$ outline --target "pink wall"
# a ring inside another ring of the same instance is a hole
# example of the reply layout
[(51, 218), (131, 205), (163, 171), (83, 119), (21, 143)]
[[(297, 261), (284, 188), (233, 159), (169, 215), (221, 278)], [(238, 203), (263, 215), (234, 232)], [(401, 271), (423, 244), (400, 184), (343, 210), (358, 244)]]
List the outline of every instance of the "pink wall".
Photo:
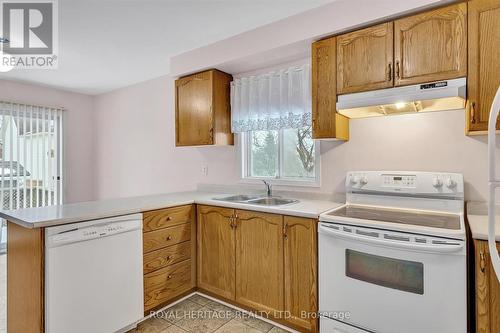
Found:
[(327, 4), (254, 29), (217, 42), (172, 57), (170, 61), (170, 74), (175, 77), (209, 68), (217, 68), (232, 73), (239, 73), (260, 67), (264, 67), (276, 64), (282, 60), (289, 61), (301, 58), (309, 54), (311, 41), (359, 26), (368, 24), (427, 7), (441, 5), (455, 1), (455, 0), (336, 0)]
[[(188, 190), (194, 190), (198, 182), (223, 182), (227, 179), (235, 180), (235, 147), (195, 147), (175, 148), (174, 80), (167, 75), (156, 79), (97, 96), (95, 100), (96, 130), (96, 193), (97, 199), (105, 198), (130, 196)], [(208, 166), (208, 176), (203, 176), (201, 170), (202, 166)]]
[(10, 81), (0, 80), (0, 100), (47, 106), (64, 107), (64, 139), (65, 145), (64, 149), (65, 157), (65, 202), (74, 202), (91, 200), (95, 198), (94, 187), (94, 181), (95, 177), (93, 148), (94, 142), (93, 113), (93, 100), (91, 96), (33, 85), (19, 83)]
[[(195, 189), (197, 183), (226, 184), (237, 184), (240, 180), (237, 147), (175, 147), (174, 100), (174, 81), (170, 76), (163, 77), (96, 97), (95, 108), (97, 137), (96, 154), (96, 193), (98, 198), (119, 197)], [(484, 201), (487, 197), (487, 148), (486, 137), (469, 137), (464, 135), (465, 118), (463, 110), (350, 120), (350, 142), (321, 142), (321, 188), (280, 188), (301, 191), (318, 191), (329, 194), (343, 192), (345, 175), (349, 170), (403, 170), (456, 172), (463, 173), (466, 181), (466, 199)], [(202, 176), (201, 166), (208, 166), (208, 176)]]

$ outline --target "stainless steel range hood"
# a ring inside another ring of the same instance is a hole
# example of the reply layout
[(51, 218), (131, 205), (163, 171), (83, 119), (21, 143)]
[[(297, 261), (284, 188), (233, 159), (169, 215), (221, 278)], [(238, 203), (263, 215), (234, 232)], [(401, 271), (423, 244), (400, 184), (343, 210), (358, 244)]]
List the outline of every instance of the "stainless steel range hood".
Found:
[(349, 118), (363, 118), (377, 116), (382, 116), (409, 113), (439, 111), (460, 109), (465, 108), (466, 96), (466, 78), (459, 78), (457, 79), (440, 81), (423, 84), (385, 89), (373, 91), (343, 95), (338, 96), (337, 108), (337, 112)]

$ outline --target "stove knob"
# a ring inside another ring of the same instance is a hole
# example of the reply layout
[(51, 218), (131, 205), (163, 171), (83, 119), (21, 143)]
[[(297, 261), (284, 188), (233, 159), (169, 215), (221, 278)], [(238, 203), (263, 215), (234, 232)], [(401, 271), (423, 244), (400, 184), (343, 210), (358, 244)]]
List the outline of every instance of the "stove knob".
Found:
[(434, 177), (433, 180), (432, 184), (435, 188), (439, 188), (442, 187), (443, 183), (441, 179), (437, 177)]
[(447, 178), (445, 183), (447, 187), (451, 189), (456, 187), (457, 185), (456, 181), (455, 181), (450, 177)]
[(350, 175), (349, 179), (350, 183), (350, 184), (354, 185), (358, 183), (359, 181), (359, 177), (354, 175)]
[(360, 183), (360, 185), (364, 185), (368, 183), (368, 180), (366, 176), (362, 176), (359, 181)]

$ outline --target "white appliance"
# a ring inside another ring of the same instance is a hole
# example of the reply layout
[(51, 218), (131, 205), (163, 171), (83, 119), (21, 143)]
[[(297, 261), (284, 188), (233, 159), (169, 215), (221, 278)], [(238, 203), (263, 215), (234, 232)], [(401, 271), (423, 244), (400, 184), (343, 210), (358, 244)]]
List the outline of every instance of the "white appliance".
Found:
[(439, 111), (463, 109), (465, 107), (466, 89), (466, 78), (454, 79), (400, 87), (348, 94), (338, 96), (337, 111), (349, 118), (363, 118), (367, 117), (406, 113)]
[(322, 332), (348, 333), (353, 332), (414, 333), (467, 333), (466, 236), (464, 222), (463, 176), (459, 174), (391, 171), (387, 172), (348, 172), (346, 182), (346, 205), (320, 215), (319, 236), (319, 293), (320, 327)]
[(489, 223), (488, 232), (488, 238), (490, 257), (498, 280), (500, 281), (500, 258), (497, 251), (495, 237), (496, 198), (496, 188), (500, 187), (500, 181), (496, 177), (496, 124), (498, 115), (500, 112), (500, 87), (499, 87), (493, 101), (490, 112), (488, 128), (488, 144), (489, 174), (489, 187), (488, 218)]
[(45, 331), (52, 333), (104, 333), (123, 332), (135, 326), (136, 322), (143, 318), (144, 311), (143, 302), (142, 220), (142, 214), (130, 215), (46, 228), (45, 236), (46, 242), (45, 293)]

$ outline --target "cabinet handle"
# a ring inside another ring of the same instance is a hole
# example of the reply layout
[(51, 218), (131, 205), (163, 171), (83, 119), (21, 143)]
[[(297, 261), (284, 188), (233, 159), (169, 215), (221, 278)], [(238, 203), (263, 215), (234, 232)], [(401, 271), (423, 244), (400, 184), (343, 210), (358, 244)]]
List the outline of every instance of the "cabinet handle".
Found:
[(288, 232), (287, 234), (288, 229), (288, 225), (286, 222), (283, 227), (283, 231), (284, 239), (287, 240), (288, 238)]
[(172, 240), (172, 236), (170, 235), (168, 236), (167, 236), (166, 240), (168, 241)]
[(396, 62), (396, 75), (397, 79), (400, 79), (400, 64), (399, 60), (397, 61)]
[(233, 219), (234, 223), (234, 229), (238, 228), (237, 227), (237, 222), (238, 216), (239, 215), (235, 214)]
[(234, 229), (235, 228), (234, 217), (235, 216), (231, 216), (230, 218), (229, 216), (230, 225), (231, 229)]
[(168, 275), (167, 278), (169, 281), (172, 277), (172, 275)]
[(392, 63), (389, 63), (388, 66), (388, 80), (389, 82), (392, 81)]
[(173, 255), (169, 255), (168, 257), (167, 255), (167, 259), (168, 261), (172, 259), (173, 259)]
[(172, 219), (169, 215), (166, 219), (167, 221), (171, 221)]
[(469, 104), (470, 119), (471, 123), (475, 123), (476, 122), (475, 115), (475, 102), (471, 101)]
[(485, 272), (486, 264), (486, 256), (484, 252), (480, 252), (480, 269), (483, 274)]

